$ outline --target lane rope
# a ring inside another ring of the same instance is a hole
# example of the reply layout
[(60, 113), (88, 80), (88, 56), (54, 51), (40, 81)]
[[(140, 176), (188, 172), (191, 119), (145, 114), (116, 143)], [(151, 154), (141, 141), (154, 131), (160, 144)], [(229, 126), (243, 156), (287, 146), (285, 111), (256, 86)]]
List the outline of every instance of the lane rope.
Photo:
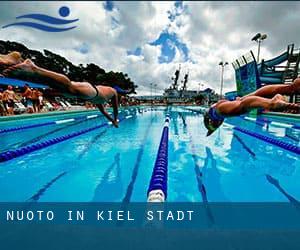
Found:
[[(99, 125), (68, 134), (63, 136), (58, 137), (41, 142), (33, 144), (13, 150), (9, 150), (0, 154), (0, 162), (5, 162), (10, 160), (30, 153), (50, 146), (70, 139), (76, 137), (94, 130), (108, 126), (112, 124), (112, 122), (106, 122)], [(119, 119), (119, 122), (123, 122), (121, 121), (134, 117), (130, 115), (129, 115)]]
[(164, 202), (167, 198), (167, 190), (168, 168), (168, 150), (169, 132), (169, 128), (170, 118), (167, 114), (165, 121), (159, 146), (156, 159), (154, 166), (147, 193), (147, 201), (150, 202)]
[(274, 138), (264, 135), (242, 128), (238, 127), (233, 127), (233, 129), (248, 135), (274, 145), (289, 151), (298, 154), (300, 154), (300, 147)]

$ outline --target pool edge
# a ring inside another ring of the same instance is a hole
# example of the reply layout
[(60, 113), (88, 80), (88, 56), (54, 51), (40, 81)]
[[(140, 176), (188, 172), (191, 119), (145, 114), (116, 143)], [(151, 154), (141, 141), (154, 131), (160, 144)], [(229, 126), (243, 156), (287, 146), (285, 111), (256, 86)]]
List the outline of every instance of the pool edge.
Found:
[(268, 112), (260, 114), (263, 116), (272, 117), (279, 118), (294, 119), (300, 119), (300, 114), (283, 113), (281, 113), (283, 112)]
[(26, 114), (10, 116), (6, 116), (0, 117), (0, 122), (9, 121), (15, 121), (27, 119), (37, 118), (44, 117), (57, 116), (69, 114), (75, 114), (89, 112), (96, 112), (99, 110), (97, 109), (82, 109), (78, 110), (74, 110), (60, 111), (55, 111), (42, 113)]

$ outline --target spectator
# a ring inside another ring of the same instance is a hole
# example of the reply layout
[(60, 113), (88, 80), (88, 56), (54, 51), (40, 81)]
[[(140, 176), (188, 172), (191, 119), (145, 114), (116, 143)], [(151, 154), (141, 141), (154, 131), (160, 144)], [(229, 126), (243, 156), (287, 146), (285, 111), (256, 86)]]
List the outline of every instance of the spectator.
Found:
[(25, 83), (24, 90), (24, 94), (23, 92), (22, 96), (25, 100), (24, 99), (24, 104), (27, 109), (28, 114), (29, 113), (33, 113), (34, 112), (32, 100), (32, 91), (27, 83), (26, 85)]
[(7, 112), (6, 106), (4, 105), (3, 100), (3, 96), (2, 89), (0, 89), (0, 115), (2, 116), (6, 116)]
[(38, 104), (39, 113), (43, 108), (43, 93), (42, 92), (38, 90), (38, 96), (39, 106)]
[(16, 95), (14, 91), (12, 86), (10, 84), (7, 88), (7, 90), (5, 90), (2, 99), (3, 99), (3, 103), (7, 106), (7, 109), (8, 115), (14, 115), (14, 106), (16, 98)]
[(40, 92), (36, 89), (33, 89), (32, 92), (31, 98), (32, 100), (34, 112), (39, 112), (39, 96), (38, 92)]
[(91, 102), (86, 101), (85, 104), (85, 108), (88, 109), (93, 109), (93, 106)]

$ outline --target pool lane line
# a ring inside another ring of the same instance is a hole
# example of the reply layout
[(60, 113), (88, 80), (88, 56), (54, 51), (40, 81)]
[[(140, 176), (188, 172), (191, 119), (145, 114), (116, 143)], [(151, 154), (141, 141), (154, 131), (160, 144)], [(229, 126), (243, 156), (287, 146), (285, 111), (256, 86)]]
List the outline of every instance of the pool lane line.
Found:
[(202, 199), (202, 200), (204, 203), (208, 201), (207, 196), (206, 189), (203, 183), (203, 173), (199, 170), (201, 169), (208, 164), (208, 160), (206, 157), (205, 161), (204, 166), (200, 166), (198, 163), (197, 155), (195, 145), (193, 141), (192, 134), (188, 131), (189, 138), (191, 151), (192, 154), (191, 155), (194, 162), (194, 169), (198, 186), (198, 189), (201, 195)]
[[(106, 122), (99, 125), (89, 128), (85, 129), (75, 132), (62, 136), (51, 139), (38, 143), (28, 146), (20, 148), (15, 150), (11, 150), (1, 153), (0, 154), (0, 162), (5, 162), (10, 160), (30, 153), (50, 146), (70, 139), (100, 128), (106, 127), (112, 124), (111, 122)], [(121, 122), (132, 117), (131, 114), (120, 119), (119, 122)]]
[[(143, 156), (145, 143), (148, 137), (150, 128), (153, 122), (154, 118), (152, 118), (146, 130), (146, 133), (145, 133), (140, 147), (138, 152), (134, 167), (132, 171), (131, 180), (128, 185), (126, 191), (125, 195), (122, 200), (120, 209), (124, 211), (126, 211), (128, 210), (128, 206), (130, 202), (134, 187), (139, 170), (142, 157)], [(122, 226), (124, 223), (124, 221), (117, 221), (116, 225), (118, 226)]]
[(176, 116), (176, 121), (175, 121), (172, 123), (174, 127), (174, 134), (178, 136), (179, 134), (179, 132), (177, 124), (177, 118)]
[(187, 128), (187, 125), (186, 120), (182, 113), (180, 112), (178, 113), (182, 120), (183, 126), (185, 128)]
[[(196, 178), (198, 185), (198, 189), (202, 197), (202, 201), (205, 202), (207, 202), (207, 195), (205, 186), (203, 183), (203, 175), (202, 171), (199, 170), (204, 167), (198, 164), (198, 161), (197, 156), (194, 143), (191, 140), (192, 137), (190, 133), (189, 132), (190, 142), (191, 142), (192, 156), (194, 163), (194, 169), (196, 177)], [(205, 163), (204, 165), (206, 165)]]
[(26, 201), (28, 202), (37, 202), (44, 193), (59, 179), (65, 175), (67, 174), (67, 172), (63, 172), (57, 176), (47, 183), (32, 196)]
[[(100, 139), (107, 131), (107, 129), (104, 129), (106, 130), (102, 131), (97, 135), (92, 138), (88, 143), (84, 145), (85, 148), (81, 151), (78, 157), (78, 159), (81, 159), (85, 153), (87, 153), (90, 149), (90, 147)], [(140, 114), (135, 114), (137, 115), (141, 114), (139, 113)]]
[[(29, 199), (27, 200), (30, 201), (38, 201), (38, 200), (43, 193), (55, 182), (64, 175), (68, 173), (69, 172), (65, 172), (56, 177), (48, 183), (34, 195)], [(116, 164), (120, 164), (120, 155), (118, 152), (115, 157), (115, 161), (112, 164), (107, 170), (101, 179), (102, 181), (97, 187), (95, 191), (96, 194), (96, 190), (98, 190), (103, 186), (105, 181)], [(92, 142), (90, 143), (94, 143), (97, 140), (98, 140), (100, 136), (104, 134), (107, 130), (107, 129), (103, 131), (100, 134), (95, 137), (97, 139)], [(98, 201), (96, 200), (95, 199), (95, 194), (94, 197), (92, 201)], [(129, 119), (131, 116), (130, 117), (127, 116)]]
[(100, 116), (101, 115), (89, 115), (87, 116), (81, 116), (73, 118), (60, 120), (53, 121), (42, 123), (28, 125), (15, 127), (4, 129), (0, 129), (0, 134), (2, 134), (12, 132), (25, 130), (33, 128), (46, 126), (55, 125), (60, 125), (66, 123), (73, 122), (79, 120), (87, 120), (96, 118)]
[[(208, 148), (207, 146), (206, 149), (207, 157), (205, 158), (204, 165), (202, 166), (201, 167), (198, 163), (198, 157), (196, 152), (196, 148), (193, 139), (192, 134), (191, 134), (186, 126), (187, 131), (189, 136), (190, 146), (191, 148), (192, 158), (194, 162), (194, 169), (197, 182), (197, 187), (202, 199), (202, 201), (204, 204), (206, 213), (210, 223), (213, 225), (215, 221), (214, 217), (210, 208), (208, 202), (207, 194), (205, 186), (203, 182), (203, 172), (199, 169), (202, 169), (207, 168), (209, 155), (212, 157), (212, 154), (209, 154)], [(214, 160), (213, 157), (212, 160)]]
[(234, 133), (233, 134), (233, 135), (242, 146), (254, 159), (256, 156), (255, 154), (246, 144), (239, 136)]
[[(120, 172), (120, 153), (116, 153), (114, 159), (114, 160), (111, 164), (106, 170), (100, 180), (100, 181), (96, 187), (94, 193), (93, 197), (91, 201), (92, 202), (98, 202), (100, 201), (99, 197), (101, 196), (101, 190), (102, 190), (104, 185), (109, 182), (109, 176), (113, 170), (116, 165), (118, 171), (119, 170)], [(118, 175), (120, 179), (120, 174), (118, 174)]]
[(167, 192), (168, 170), (168, 149), (169, 133), (169, 129), (170, 117), (167, 115), (165, 119), (165, 123), (163, 129), (155, 162), (147, 193), (147, 202), (164, 202), (167, 198)]
[(299, 210), (300, 208), (300, 202), (292, 196), (285, 191), (280, 184), (279, 181), (270, 175), (268, 174), (265, 175), (265, 176), (268, 182), (278, 189), (278, 191), (282, 193), (289, 201), (292, 204)]
[[(26, 201), (31, 202), (37, 202), (40, 198), (55, 182), (69, 172), (63, 172), (50, 181), (39, 190), (37, 191), (35, 195), (34, 195)], [(102, 180), (103, 180), (108, 177), (113, 168), (116, 164), (120, 164), (120, 155), (118, 152), (115, 157), (115, 160), (111, 166), (106, 172), (102, 178)], [(106, 130), (101, 132), (100, 134), (107, 131), (107, 128)], [(102, 186), (103, 183), (98, 185)], [(98, 201), (96, 200), (92, 199), (94, 200), (92, 201)], [(95, 195), (94, 196), (95, 198)]]
[(107, 127), (106, 129), (102, 131), (91, 139), (88, 143), (84, 145), (84, 149), (80, 152), (78, 156), (78, 160), (79, 160), (89, 151), (91, 146), (99, 140), (108, 130)]
[(122, 201), (123, 204), (127, 204), (130, 202), (134, 186), (139, 170), (141, 161), (144, 151), (145, 144), (149, 135), (149, 132), (154, 119), (155, 118), (152, 118), (149, 123), (147, 127), (141, 143), (137, 156), (134, 167), (132, 171), (131, 180), (127, 187), (125, 195)]
[[(66, 172), (63, 172), (51, 180), (47, 183), (32, 196), (26, 201), (28, 202), (37, 202), (44, 193), (59, 179), (63, 177), (64, 175), (68, 174), (68, 171), (64, 171)], [(115, 161), (112, 165), (106, 172), (106, 173), (102, 178), (103, 180), (104, 176), (108, 177), (112, 169), (115, 165), (116, 163), (116, 159)]]

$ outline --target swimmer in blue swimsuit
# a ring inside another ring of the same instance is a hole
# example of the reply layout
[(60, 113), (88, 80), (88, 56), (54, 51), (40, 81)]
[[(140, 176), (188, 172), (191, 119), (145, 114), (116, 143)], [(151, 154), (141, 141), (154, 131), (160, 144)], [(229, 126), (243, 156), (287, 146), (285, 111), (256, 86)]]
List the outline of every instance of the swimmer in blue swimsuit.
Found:
[[(39, 67), (33, 63), (30, 59), (26, 59), (25, 61), (10, 67), (3, 71), (3, 75), (7, 76), (16, 71), (23, 73), (36, 74), (50, 80), (40, 83), (58, 90), (65, 96), (71, 98), (79, 98), (84, 100), (89, 101), (96, 105), (99, 109), (102, 114), (116, 127), (118, 127), (118, 94), (128, 94), (132, 92), (123, 90), (117, 86), (113, 87), (106, 86), (100, 85), (95, 85), (88, 82), (75, 82), (70, 80), (67, 76), (51, 71)], [(113, 109), (113, 118), (105, 109), (104, 104), (111, 101)]]
[(207, 136), (211, 135), (215, 131), (220, 127), (226, 117), (235, 116), (240, 115), (246, 113), (252, 109), (258, 108), (262, 108), (266, 110), (277, 111), (288, 111), (292, 113), (300, 113), (300, 105), (290, 103), (286, 102), (282, 95), (291, 95), (300, 93), (300, 78), (296, 78), (292, 84), (281, 84), (271, 85), (265, 86), (243, 97), (238, 98), (234, 101), (222, 100), (212, 105), (209, 109), (204, 115), (204, 124), (208, 131)]

